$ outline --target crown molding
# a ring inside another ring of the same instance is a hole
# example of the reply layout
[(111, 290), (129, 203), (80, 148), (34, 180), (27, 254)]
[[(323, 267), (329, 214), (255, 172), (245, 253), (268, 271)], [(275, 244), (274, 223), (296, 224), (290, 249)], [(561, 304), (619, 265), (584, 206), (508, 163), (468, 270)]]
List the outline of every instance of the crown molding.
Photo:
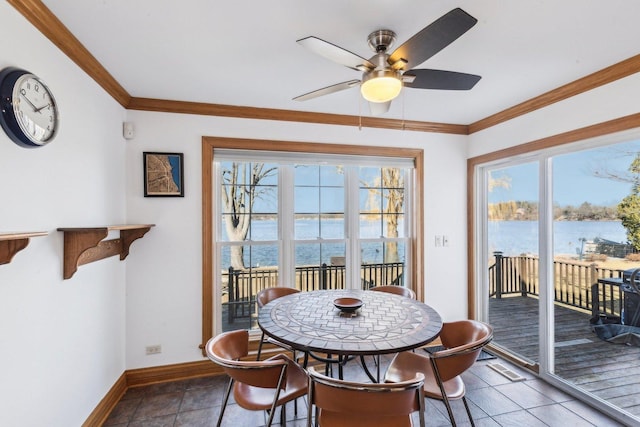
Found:
[(468, 127), (464, 125), (404, 120), (354, 116), (335, 114), (307, 112), (291, 110), (260, 108), (245, 106), (239, 106), (156, 99), (132, 97), (126, 108), (130, 110), (136, 110), (191, 114), (230, 117), (248, 119), (257, 119), (324, 124), (412, 131), (444, 133), (468, 135)]
[(640, 54), (639, 54), (598, 71), (579, 79), (521, 103), (473, 123), (469, 125), (469, 134), (472, 134), (539, 109), (588, 91), (639, 72), (640, 70)]
[(40, 0), (6, 0), (24, 17), (67, 56), (91, 77), (109, 94), (121, 105), (125, 108), (131, 98), (129, 94), (67, 28)]

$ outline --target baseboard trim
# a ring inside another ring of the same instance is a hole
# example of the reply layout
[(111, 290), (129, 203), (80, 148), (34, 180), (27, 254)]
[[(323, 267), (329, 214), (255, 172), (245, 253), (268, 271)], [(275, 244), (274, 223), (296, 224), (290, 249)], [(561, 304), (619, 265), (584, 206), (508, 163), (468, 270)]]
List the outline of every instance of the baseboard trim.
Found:
[[(159, 366), (126, 370), (118, 379), (83, 424), (82, 427), (97, 427), (102, 426), (113, 409), (129, 388), (138, 387), (159, 383), (211, 376), (224, 375), (222, 368), (208, 359), (198, 361)], [(266, 345), (261, 355), (263, 359), (282, 352), (281, 348), (271, 345)], [(245, 360), (255, 360), (256, 352), (251, 351)]]
[(208, 360), (153, 367), (136, 369), (126, 371), (127, 383), (127, 387), (136, 387), (163, 382), (209, 376), (222, 375), (224, 371), (216, 364)]
[(98, 427), (103, 425), (111, 412), (124, 395), (129, 388), (143, 386), (158, 383), (193, 378), (221, 375), (224, 373), (221, 368), (207, 359), (202, 361), (184, 363), (153, 367), (128, 370), (123, 373), (92, 412), (82, 425), (82, 427)]
[(127, 379), (126, 372), (124, 372), (106, 394), (82, 425), (84, 427), (102, 426), (113, 409), (125, 393), (127, 389)]

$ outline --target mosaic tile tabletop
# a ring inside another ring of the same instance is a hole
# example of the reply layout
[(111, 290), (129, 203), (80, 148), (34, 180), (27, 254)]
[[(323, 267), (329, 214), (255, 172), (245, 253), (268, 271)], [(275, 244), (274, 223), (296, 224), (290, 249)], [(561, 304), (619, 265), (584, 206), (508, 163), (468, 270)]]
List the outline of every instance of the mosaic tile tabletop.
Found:
[[(258, 321), (261, 328), (267, 335), (303, 351), (322, 352), (340, 355), (366, 355), (392, 353), (412, 349), (429, 343), (438, 336), (442, 326), (442, 319), (435, 310), (421, 302), (397, 295), (381, 292), (350, 290), (321, 290), (323, 291), (304, 292), (279, 298), (267, 304), (260, 310)], [(363, 305), (353, 316), (342, 312), (334, 306), (333, 301), (341, 297), (354, 297), (363, 300)]]

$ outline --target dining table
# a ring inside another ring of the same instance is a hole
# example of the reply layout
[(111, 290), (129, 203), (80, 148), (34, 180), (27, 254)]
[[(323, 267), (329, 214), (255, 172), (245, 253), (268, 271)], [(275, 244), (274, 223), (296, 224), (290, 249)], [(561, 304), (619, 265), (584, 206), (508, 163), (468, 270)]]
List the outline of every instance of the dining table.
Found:
[[(411, 350), (426, 345), (438, 337), (442, 327), (442, 320), (438, 312), (425, 303), (406, 297), (384, 292), (375, 292), (368, 290), (342, 289), (340, 290), (321, 290), (297, 293), (277, 298), (261, 308), (258, 315), (258, 325), (265, 334), (305, 354), (305, 359), (310, 356), (324, 362), (337, 362), (342, 378), (342, 366), (350, 357), (357, 356), (361, 358), (365, 371), (372, 381), (380, 380), (380, 364), (376, 363), (378, 371), (374, 378), (364, 362), (364, 356), (377, 356)], [(336, 302), (346, 299), (361, 301), (361, 306), (356, 308), (350, 304), (344, 309), (336, 307)]]

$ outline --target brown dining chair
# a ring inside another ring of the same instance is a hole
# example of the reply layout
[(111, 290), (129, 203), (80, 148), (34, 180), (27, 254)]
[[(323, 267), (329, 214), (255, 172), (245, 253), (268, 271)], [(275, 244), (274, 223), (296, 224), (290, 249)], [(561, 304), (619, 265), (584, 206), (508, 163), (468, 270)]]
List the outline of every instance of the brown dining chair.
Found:
[[(257, 293), (256, 299), (259, 309), (268, 303), (278, 298), (300, 292), (297, 288), (281, 287), (274, 287), (266, 288)], [(284, 349), (292, 352), (293, 358), (296, 361), (296, 354), (295, 350), (286, 344), (278, 341), (270, 337), (266, 337), (264, 332), (262, 332), (257, 354), (257, 360), (260, 360), (263, 344), (268, 343), (276, 345)]]
[(456, 426), (455, 420), (450, 404), (450, 400), (462, 399), (472, 427), (474, 424), (465, 395), (465, 385), (460, 375), (474, 364), (482, 348), (492, 340), (493, 334), (492, 327), (482, 322), (471, 320), (464, 320), (454, 322), (444, 323), (439, 337), (445, 349), (431, 353), (427, 356), (411, 352), (403, 352), (396, 355), (392, 361), (385, 375), (385, 382), (400, 382), (414, 377), (416, 373), (423, 373), (425, 377), (424, 384), (424, 397), (443, 401), (447, 409), (452, 425)]
[(316, 426), (323, 427), (408, 427), (413, 426), (411, 414), (419, 410), (420, 427), (425, 427), (424, 412), (423, 375), (418, 373), (413, 379), (392, 384), (360, 383), (341, 380), (329, 377), (317, 372), (312, 366), (308, 368), (309, 379), (307, 427), (312, 427), (312, 419), (315, 413)]
[(376, 286), (369, 289), (369, 290), (374, 291), (385, 292), (407, 297), (415, 300), (416, 296), (415, 292), (411, 289), (403, 286), (391, 285), (384, 285), (382, 286)]
[(267, 410), (269, 415), (267, 426), (271, 426), (276, 408), (281, 405), (281, 425), (285, 425), (286, 419), (285, 404), (306, 394), (308, 387), (308, 378), (306, 372), (296, 363), (284, 354), (279, 354), (263, 361), (240, 361), (248, 355), (249, 345), (249, 334), (247, 330), (237, 330), (223, 333), (209, 340), (206, 346), (207, 355), (214, 362), (222, 367), (224, 371), (230, 378), (229, 383), (224, 395), (217, 426), (221, 424), (232, 388), (235, 401), (240, 407), (249, 410)]

